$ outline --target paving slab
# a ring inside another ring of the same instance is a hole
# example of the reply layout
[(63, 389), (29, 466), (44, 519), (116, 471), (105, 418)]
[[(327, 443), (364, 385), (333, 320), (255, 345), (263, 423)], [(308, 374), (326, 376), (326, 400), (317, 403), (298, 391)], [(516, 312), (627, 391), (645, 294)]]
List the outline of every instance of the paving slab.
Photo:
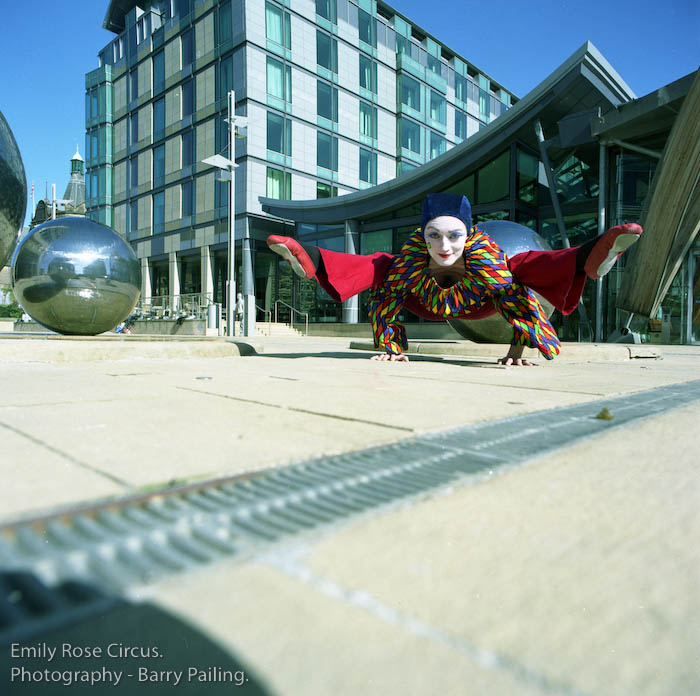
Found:
[(330, 693), (378, 695), (487, 693), (494, 696), (531, 693), (654, 696), (697, 693), (700, 688), (696, 649), (700, 635), (700, 556), (694, 540), (700, 534), (699, 493), (695, 450), (691, 438), (670, 438), (669, 433), (692, 432), (700, 415), (700, 405), (695, 404), (574, 445), (469, 487), (454, 486), (350, 522), (323, 535), (288, 542), (243, 563), (226, 563), (189, 576), (186, 583), (174, 579), (151, 590), (161, 605), (201, 627), (267, 678), (279, 694), (312, 696)]

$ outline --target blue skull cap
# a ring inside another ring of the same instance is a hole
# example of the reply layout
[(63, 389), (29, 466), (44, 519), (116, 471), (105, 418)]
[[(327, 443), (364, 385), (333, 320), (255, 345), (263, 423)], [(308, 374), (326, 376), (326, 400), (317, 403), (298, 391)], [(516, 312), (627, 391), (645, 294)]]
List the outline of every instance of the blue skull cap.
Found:
[(466, 196), (458, 194), (440, 193), (431, 193), (426, 196), (423, 203), (422, 214), (421, 229), (425, 230), (426, 225), (433, 219), (440, 216), (449, 216), (457, 218), (464, 223), (468, 233), (472, 226), (471, 206)]

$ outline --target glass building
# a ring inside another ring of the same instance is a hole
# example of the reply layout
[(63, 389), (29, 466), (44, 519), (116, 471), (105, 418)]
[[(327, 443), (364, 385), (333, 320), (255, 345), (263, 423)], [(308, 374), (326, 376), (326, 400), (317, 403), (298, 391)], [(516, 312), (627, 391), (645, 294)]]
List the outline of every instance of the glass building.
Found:
[[(112, 227), (131, 242), (142, 264), (143, 301), (200, 293), (214, 302), (225, 303), (228, 226), (228, 185), (204, 159), (218, 153), (228, 157), (227, 93), (235, 89), (237, 115), (248, 116), (247, 138), (236, 140), (235, 235), (240, 249), (242, 237), (251, 238), (256, 304), (268, 311), (277, 298), (291, 299), (297, 285), (266, 249), (265, 238), (272, 233), (294, 233), (293, 223), (264, 211), (258, 198), (281, 200), (330, 199), (371, 188), (415, 170), (474, 136), (518, 101), (494, 79), (383, 2), (369, 0), (110, 0), (103, 25), (116, 36), (99, 54), (99, 67), (86, 75), (86, 199), (88, 216)], [(314, 319), (330, 319), (332, 314), (314, 303)]]
[[(691, 90), (700, 98), (700, 78), (693, 73), (638, 99), (595, 47), (587, 42), (553, 73), (497, 120), (435, 159), (393, 181), (331, 201), (281, 201), (262, 198), (263, 211), (294, 222), (296, 236), (324, 248), (365, 254), (380, 251), (398, 253), (405, 238), (419, 226), (422, 197), (433, 191), (464, 193), (471, 200), (475, 222), (502, 219), (513, 220), (537, 231), (555, 248), (578, 245), (616, 224), (643, 220), (650, 202), (653, 177), (663, 161), (667, 173), (673, 170), (676, 154), (664, 155), (674, 126), (680, 124), (683, 104), (688, 98), (685, 121), (693, 122)], [(640, 254), (633, 248), (602, 281), (587, 283), (580, 310), (566, 318), (555, 312), (552, 322), (563, 340), (619, 340), (631, 330), (644, 342), (691, 343), (700, 341), (700, 247), (694, 239), (700, 220), (692, 217), (700, 207), (699, 173), (688, 163), (700, 161), (699, 146), (692, 135), (675, 145), (690, 168), (677, 173), (689, 194), (679, 205), (689, 212), (677, 229), (667, 230), (664, 220), (646, 227)], [(338, 307), (312, 282), (295, 278), (286, 291), (290, 303), (308, 313), (318, 322), (366, 322), (366, 292)], [(441, 337), (434, 324), (403, 313), (409, 337)], [(657, 294), (657, 302), (644, 304), (646, 315), (635, 308), (650, 291)], [(632, 277), (640, 287), (623, 292)]]
[[(235, 141), (236, 180), (235, 211), (237, 279), (241, 279), (241, 240), (250, 238), (257, 319), (266, 319), (277, 305), (279, 320), (290, 320), (289, 305), (308, 315), (314, 331), (368, 332), (364, 295), (337, 306), (315, 283), (298, 279), (264, 243), (268, 234), (289, 234), (330, 249), (359, 253), (398, 252), (405, 238), (419, 225), (421, 197), (432, 190), (465, 193), (472, 202), (476, 221), (508, 218), (538, 231), (554, 248), (581, 243), (614, 224), (639, 220), (678, 114), (694, 80), (692, 74), (639, 99), (595, 47), (587, 43), (520, 101), (480, 69), (381, 1), (366, 0), (110, 0), (104, 24), (116, 37), (99, 54), (99, 68), (86, 75), (86, 201), (89, 216), (113, 227), (130, 240), (142, 264), (143, 302), (195, 295), (224, 304), (227, 269), (228, 185), (204, 159), (218, 153), (228, 157), (227, 93), (236, 90), (236, 114), (248, 118), (247, 137)], [(666, 266), (675, 270), (651, 319), (638, 313), (629, 326), (648, 341), (688, 343), (699, 341), (700, 252), (690, 239)], [(628, 313), (617, 307), (618, 295), (624, 295), (625, 269), (636, 258), (634, 249), (601, 283), (588, 282), (581, 310), (564, 319), (556, 312), (553, 322), (563, 340), (614, 340), (629, 322)], [(439, 335), (440, 327), (405, 314), (408, 335)]]

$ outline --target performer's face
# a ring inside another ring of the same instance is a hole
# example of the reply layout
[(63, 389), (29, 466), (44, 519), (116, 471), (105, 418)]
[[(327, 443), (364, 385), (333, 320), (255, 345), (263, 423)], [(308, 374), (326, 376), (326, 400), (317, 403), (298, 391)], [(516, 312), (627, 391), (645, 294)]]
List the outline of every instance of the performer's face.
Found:
[(467, 232), (465, 224), (459, 219), (451, 216), (441, 216), (433, 219), (428, 222), (424, 231), (424, 235), (430, 257), (440, 266), (450, 266), (458, 261), (462, 256), (466, 242)]

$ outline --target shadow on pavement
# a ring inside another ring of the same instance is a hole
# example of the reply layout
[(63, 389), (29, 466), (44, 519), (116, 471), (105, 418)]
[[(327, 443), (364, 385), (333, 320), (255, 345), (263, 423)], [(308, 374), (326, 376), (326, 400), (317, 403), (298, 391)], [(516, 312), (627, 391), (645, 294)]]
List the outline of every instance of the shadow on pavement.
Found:
[[(0, 693), (51, 696), (61, 693), (83, 696), (102, 696), (106, 694), (141, 694), (156, 695), (177, 693), (199, 695), (240, 693), (244, 696), (273, 696), (272, 692), (236, 657), (197, 629), (153, 604), (136, 604), (119, 597), (107, 595), (95, 587), (75, 581), (68, 581), (53, 587), (46, 586), (32, 572), (0, 572)], [(231, 631), (235, 636), (236, 616), (231, 616)]]

